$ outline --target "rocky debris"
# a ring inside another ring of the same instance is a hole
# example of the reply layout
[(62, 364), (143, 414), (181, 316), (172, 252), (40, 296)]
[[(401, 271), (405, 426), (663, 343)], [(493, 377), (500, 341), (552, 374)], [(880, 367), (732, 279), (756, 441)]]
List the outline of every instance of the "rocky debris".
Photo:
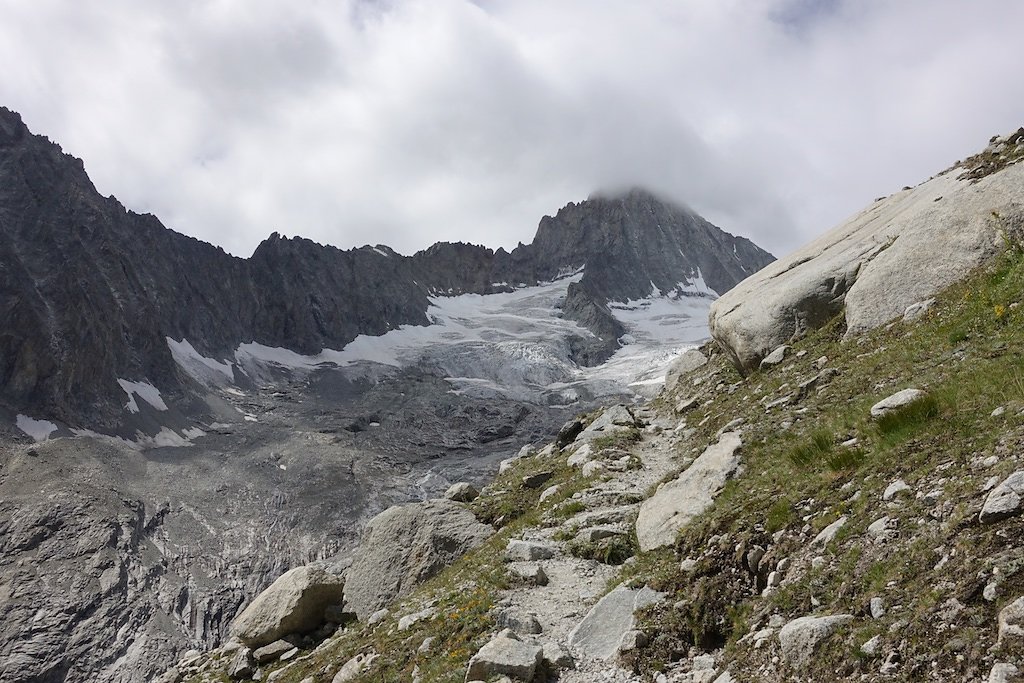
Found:
[(723, 434), (717, 443), (708, 447), (695, 461), (674, 480), (659, 487), (655, 494), (642, 503), (636, 522), (636, 530), (641, 551), (647, 551), (673, 543), (678, 530), (691, 519), (708, 508), (729, 478), (735, 474), (740, 465), (739, 451), (742, 445), (739, 433), (729, 432)]
[(342, 603), (345, 583), (343, 578), (329, 573), (322, 567), (315, 565), (308, 565), (292, 569), (284, 574), (253, 600), (231, 623), (230, 633), (251, 647), (260, 647), (278, 640), (286, 635), (296, 633), (302, 634), (317, 630), (324, 622), (324, 614), (326, 607)]
[(1024, 596), (1022, 596), (1007, 605), (999, 612), (998, 619), (998, 640), (1001, 644), (1004, 640), (1019, 640), (1024, 639)]
[(606, 465), (598, 461), (592, 460), (584, 464), (580, 474), (585, 478), (588, 478), (599, 475), (607, 469)]
[(244, 647), (237, 650), (230, 660), (226, 669), (227, 675), (233, 679), (242, 679), (251, 678), (255, 672), (255, 660), (252, 652), (248, 647)]
[(590, 659), (611, 660), (619, 651), (619, 646), (625, 634), (634, 629), (635, 621), (634, 614), (636, 610), (661, 601), (666, 595), (648, 588), (633, 589), (620, 585), (594, 605), (586, 616), (569, 634), (569, 646)]
[(255, 649), (252, 653), (254, 659), (257, 664), (264, 664), (278, 659), (283, 655), (291, 650), (295, 649), (295, 645), (288, 640), (280, 639)]
[(775, 349), (761, 360), (759, 366), (763, 370), (778, 365), (786, 358), (791, 348), (789, 345), (781, 345)]
[(550, 544), (531, 541), (519, 540), (511, 540), (508, 544), (505, 553), (508, 560), (513, 562), (518, 561), (528, 562), (549, 559), (555, 556), (556, 550), (555, 546)]
[[(949, 172), (878, 202), (821, 237), (756, 273), (723, 295), (711, 307), (709, 323), (712, 335), (743, 374), (756, 369), (761, 359), (778, 347), (823, 325), (844, 311), (848, 337), (872, 329), (903, 315), (909, 306), (928, 298), (956, 282), (993, 257), (1006, 245), (1000, 236), (1005, 224), (1017, 221), (1024, 210), (1024, 164), (1011, 165), (973, 184)], [(943, 202), (934, 202), (936, 196), (944, 197)]]
[(567, 462), (568, 465), (574, 467), (581, 467), (592, 460), (595, 456), (594, 450), (589, 443), (585, 443), (580, 446), (568, 457)]
[(1024, 470), (1019, 470), (1012, 474), (989, 493), (984, 502), (979, 518), (982, 523), (991, 523), (1020, 514), (1024, 511)]
[(644, 647), (648, 644), (649, 640), (643, 631), (633, 629), (625, 632), (620, 640), (617, 650), (620, 654), (630, 652)]
[(571, 656), (563, 650), (559, 644), (552, 642), (545, 642), (542, 647), (542, 660), (546, 668), (550, 671), (556, 671), (574, 668), (574, 662)]
[(360, 619), (364, 619), (396, 598), (406, 595), (415, 587), (435, 574), (466, 552), (484, 542), (494, 531), (491, 527), (478, 522), (470, 511), (450, 501), (435, 500), (392, 507), (376, 516), (368, 523), (347, 575), (344, 594), (346, 604)]
[(479, 496), (479, 490), (473, 484), (466, 482), (459, 482), (452, 485), (445, 493), (445, 498), (457, 502), (462, 502), (466, 503), (471, 502)]
[(490, 677), (504, 675), (525, 683), (532, 682), (542, 663), (543, 651), (541, 646), (522, 642), (513, 631), (503, 630), (477, 652), (470, 660), (465, 681), (488, 680)]
[(908, 388), (895, 393), (873, 405), (870, 411), (872, 417), (880, 417), (899, 408), (906, 406), (926, 396), (924, 391), (914, 388)]
[(702, 367), (707, 364), (708, 358), (698, 349), (689, 349), (676, 358), (670, 366), (666, 374), (665, 381), (665, 389), (670, 391), (674, 389), (680, 378)]
[(637, 426), (636, 420), (626, 405), (615, 405), (608, 408), (579, 434), (574, 442), (585, 445), (599, 438), (605, 437), (627, 432)]
[(526, 612), (517, 608), (507, 608), (498, 613), (496, 621), (500, 629), (508, 629), (518, 634), (523, 634), (534, 635), (542, 633), (543, 629), (535, 614)]
[(347, 683), (354, 680), (369, 670), (373, 663), (379, 656), (377, 653), (361, 653), (356, 655), (347, 661), (335, 675), (332, 679), (332, 683)]
[(853, 621), (854, 616), (846, 614), (819, 617), (807, 616), (794, 619), (783, 626), (779, 632), (782, 658), (791, 666), (798, 669), (806, 665), (810, 660), (818, 646), (831, 635), (839, 627)]

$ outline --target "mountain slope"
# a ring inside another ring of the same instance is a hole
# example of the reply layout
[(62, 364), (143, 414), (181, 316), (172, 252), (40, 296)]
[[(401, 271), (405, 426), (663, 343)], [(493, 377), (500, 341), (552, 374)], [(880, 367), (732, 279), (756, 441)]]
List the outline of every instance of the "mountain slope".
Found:
[(575, 358), (590, 365), (609, 357), (623, 331), (604, 307), (607, 301), (640, 298), (701, 276), (719, 293), (772, 260), (747, 240), (730, 236), (693, 214), (637, 190), (617, 199), (597, 199), (571, 205), (541, 223), (536, 240), (509, 253), (466, 244), (439, 244), (407, 258), (385, 247), (340, 250), (302, 239), (272, 235), (247, 259), (234, 258), (215, 247), (164, 228), (155, 217), (133, 214), (112, 198), (99, 196), (79, 161), (62, 153), (58, 146), (29, 132), (17, 114), (0, 108), (0, 325), (0, 399), (10, 407), (75, 424), (117, 426), (124, 394), (117, 380), (144, 381), (173, 397), (185, 391), (165, 339), (187, 340), (204, 356), (229, 359), (240, 344), (252, 342), (308, 354), (343, 347), (360, 335), (379, 335), (403, 325), (426, 325), (430, 296), (501, 291), (520, 285), (533, 285), (585, 267), (583, 281), (570, 291), (564, 312), (597, 334), (597, 340), (579, 339)]

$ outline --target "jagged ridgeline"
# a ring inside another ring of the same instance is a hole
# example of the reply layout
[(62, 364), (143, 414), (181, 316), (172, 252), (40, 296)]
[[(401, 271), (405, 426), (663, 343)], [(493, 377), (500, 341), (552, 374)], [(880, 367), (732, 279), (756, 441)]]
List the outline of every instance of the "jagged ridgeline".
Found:
[(409, 257), (383, 247), (342, 250), (301, 239), (272, 235), (247, 259), (235, 258), (218, 248), (166, 229), (156, 217), (129, 212), (115, 198), (98, 195), (79, 160), (64, 154), (56, 144), (29, 131), (15, 112), (0, 108), (0, 362), (0, 398), (10, 407), (71, 423), (112, 424), (118, 419), (124, 394), (117, 379), (144, 380), (171, 395), (185, 391), (166, 341), (186, 339), (207, 358), (230, 358), (241, 343), (253, 342), (306, 354), (342, 348), (359, 335), (379, 335), (402, 325), (427, 325), (430, 296), (469, 293), (485, 294), (549, 280), (585, 267), (584, 276), (570, 287), (563, 312), (596, 334), (596, 339), (580, 338), (573, 359), (590, 366), (610, 356), (624, 330), (604, 304), (649, 296), (654, 286), (665, 293), (698, 273), (712, 290), (722, 293), (773, 258), (746, 239), (729, 235), (688, 210), (666, 203), (641, 190), (569, 205), (541, 221), (535, 241), (509, 252), (465, 244), (440, 243)]

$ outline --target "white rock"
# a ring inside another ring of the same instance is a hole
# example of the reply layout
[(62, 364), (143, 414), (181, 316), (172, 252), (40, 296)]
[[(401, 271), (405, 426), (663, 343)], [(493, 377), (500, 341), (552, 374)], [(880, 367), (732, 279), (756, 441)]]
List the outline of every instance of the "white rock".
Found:
[(935, 298), (929, 298), (922, 301), (912, 304), (905, 309), (903, 316), (903, 322), (911, 322), (920, 318), (926, 314), (936, 302)]
[(991, 412), (990, 417), (996, 418), (1004, 415), (1007, 409), (1003, 406), (999, 406)]
[(742, 442), (739, 433), (729, 432), (722, 435), (718, 443), (708, 447), (695, 461), (674, 480), (662, 485), (655, 494), (642, 503), (636, 522), (636, 530), (641, 551), (646, 551), (672, 544), (679, 529), (713, 504), (714, 499), (740, 466), (739, 452)]
[(998, 641), (1001, 643), (1005, 639), (1009, 639), (1018, 640), (1024, 638), (1024, 597), (1019, 597), (1001, 610), (998, 616)]
[(860, 649), (865, 654), (872, 657), (878, 654), (881, 643), (881, 635), (875, 635), (863, 644)]
[(601, 473), (607, 468), (599, 461), (591, 460), (584, 465), (582, 469), (582, 476), (585, 478), (594, 476)]
[(510, 540), (506, 548), (506, 557), (511, 561), (524, 561), (528, 562), (553, 558), (557, 549), (551, 544), (520, 540)]
[(538, 564), (513, 564), (510, 568), (511, 572), (523, 580), (534, 585), (541, 586), (548, 585), (549, 579), (542, 567)]
[(569, 634), (569, 642), (570, 648), (592, 659), (608, 660), (616, 656), (624, 634), (634, 628), (634, 612), (641, 608), (661, 601), (666, 595), (647, 588), (635, 589), (620, 586), (605, 596), (593, 606), (586, 616)]
[(791, 347), (787, 345), (781, 345), (775, 349), (761, 360), (760, 365), (761, 369), (780, 364), (785, 358), (790, 350)]
[(1012, 474), (989, 493), (984, 502), (979, 518), (982, 523), (990, 523), (1023, 513), (1024, 507), (1021, 502), (1024, 498), (1024, 470), (1019, 470)]
[(544, 502), (548, 499), (557, 494), (560, 489), (560, 486), (556, 484), (548, 487), (540, 494), (539, 501)]
[(826, 545), (831, 542), (842, 528), (848, 522), (848, 517), (844, 515), (823, 529), (813, 540), (811, 544), (812, 546), (822, 545)]
[(852, 621), (854, 616), (847, 614), (820, 617), (806, 616), (795, 619), (783, 626), (779, 633), (779, 637), (783, 659), (793, 667), (798, 668), (808, 663), (817, 647), (833, 633), (839, 627)]
[(886, 612), (883, 599), (879, 597), (873, 597), (870, 601), (869, 608), (871, 617), (874, 619), (879, 619), (885, 616)]
[(289, 570), (255, 598), (234, 620), (230, 627), (230, 633), (250, 647), (261, 647), (292, 633), (304, 633), (317, 629), (324, 621), (324, 609), (330, 605), (342, 603), (345, 580), (316, 565), (306, 565)]
[(708, 358), (701, 352), (697, 349), (689, 349), (676, 358), (669, 367), (665, 379), (665, 389), (671, 391), (676, 385), (681, 377), (694, 371), (704, 366), (708, 362)]
[(397, 627), (399, 631), (405, 631), (407, 630), (417, 623), (432, 618), (436, 613), (436, 608), (426, 608), (424, 610), (404, 616), (399, 619)]
[(565, 652), (558, 643), (550, 642), (545, 642), (542, 647), (542, 660), (549, 669), (554, 671), (574, 668), (574, 663), (572, 657)]
[(332, 683), (347, 683), (354, 680), (367, 671), (379, 655), (375, 653), (360, 653), (348, 660), (336, 674), (332, 679)]
[(911, 488), (906, 482), (901, 479), (897, 479), (888, 485), (888, 486), (883, 493), (882, 497), (884, 501), (892, 500), (897, 495), (903, 492), (907, 492), (911, 490)]
[(521, 681), (533, 681), (536, 672), (542, 661), (543, 652), (542, 647), (520, 641), (512, 632), (505, 630), (497, 635), (480, 649), (470, 660), (465, 681), (487, 680), (494, 676), (506, 675)]
[(594, 455), (593, 449), (589, 443), (584, 443), (571, 454), (567, 461), (567, 465), (574, 467), (581, 467), (593, 459)]
[[(1024, 203), (1024, 164), (1011, 165), (974, 183), (954, 172), (943, 173), (915, 187), (875, 203), (821, 237), (757, 272), (720, 297), (711, 307), (709, 322), (711, 334), (744, 374), (756, 368), (761, 358), (779, 346), (825, 324), (840, 312), (845, 314), (848, 337), (873, 329), (903, 315), (908, 306), (932, 296), (959, 281), (1006, 247), (1000, 236), (1003, 225), (1019, 219)], [(993, 211), (998, 213), (1002, 220), (992, 220)], [(936, 195), (946, 200), (934, 203)]]
[(458, 502), (470, 502), (479, 496), (479, 492), (475, 486), (467, 482), (459, 482), (452, 485), (445, 493), (445, 498), (451, 500)]
[(915, 388), (908, 388), (895, 393), (873, 405), (870, 411), (871, 417), (880, 417), (886, 414), (920, 399), (926, 396), (926, 392)]
[(987, 683), (1017, 683), (1020, 679), (1020, 671), (1016, 665), (1009, 663), (996, 663), (991, 670), (988, 679)]

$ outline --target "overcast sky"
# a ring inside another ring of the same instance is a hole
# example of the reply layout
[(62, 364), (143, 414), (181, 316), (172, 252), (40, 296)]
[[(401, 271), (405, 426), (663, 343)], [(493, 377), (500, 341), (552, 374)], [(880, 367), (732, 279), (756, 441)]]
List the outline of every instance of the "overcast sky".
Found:
[(462, 240), (509, 248), (531, 240), (539, 218), (598, 189), (640, 185), (687, 204), (729, 232), (746, 235), (781, 256), (876, 198), (916, 183), (984, 146), (990, 136), (1024, 125), (1024, 3), (1019, 0), (333, 0), (297, 2), (282, 0), (0, 0), (0, 103), (20, 112), (29, 126), (83, 159), (96, 186), (138, 212), (153, 212), (168, 226), (246, 257), (272, 230), (345, 247), (383, 243), (407, 254), (440, 240)]

